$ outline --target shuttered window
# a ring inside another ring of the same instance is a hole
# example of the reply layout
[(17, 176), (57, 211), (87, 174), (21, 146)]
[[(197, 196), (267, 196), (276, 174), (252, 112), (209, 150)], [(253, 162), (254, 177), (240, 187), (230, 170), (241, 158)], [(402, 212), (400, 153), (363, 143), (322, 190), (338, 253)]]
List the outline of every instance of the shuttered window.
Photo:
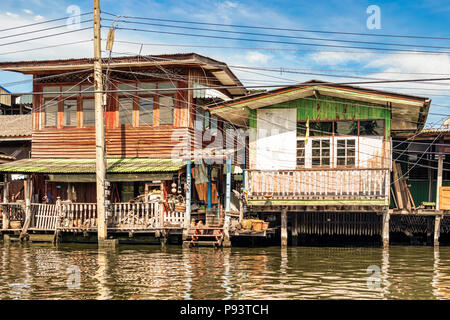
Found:
[(77, 126), (77, 100), (65, 100), (63, 103), (64, 109), (63, 107), (64, 112), (63, 119), (63, 126)]
[(133, 99), (131, 98), (120, 98), (119, 101), (119, 125), (132, 125), (133, 123)]
[(140, 98), (139, 101), (139, 126), (144, 126), (153, 125), (153, 111), (154, 99), (150, 97), (148, 98)]
[(174, 119), (174, 101), (173, 97), (165, 96), (159, 98), (159, 124), (161, 125), (168, 124), (173, 125)]
[(45, 119), (45, 126), (47, 126), (52, 127), (50, 126), (56, 127), (57, 125), (58, 105), (58, 101), (54, 100), (47, 100), (49, 101), (45, 101), (44, 105)]
[(83, 99), (83, 106), (82, 104), (83, 110), (83, 125), (84, 127), (93, 126), (95, 125), (95, 108), (94, 99)]

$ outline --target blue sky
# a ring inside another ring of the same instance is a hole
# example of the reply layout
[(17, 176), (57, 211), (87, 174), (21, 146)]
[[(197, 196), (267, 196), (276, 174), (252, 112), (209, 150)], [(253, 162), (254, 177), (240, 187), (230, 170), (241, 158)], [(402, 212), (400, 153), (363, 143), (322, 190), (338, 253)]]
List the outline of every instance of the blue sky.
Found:
[[(220, 1), (189, 1), (101, 0), (102, 11), (120, 15), (195, 21), (202, 22), (329, 31), (353, 32), (371, 34), (393, 34), (450, 37), (450, 1), (362, 1), (350, 0), (328, 1), (240, 1), (236, 0)], [(369, 77), (383, 79), (432, 78), (450, 76), (450, 53), (435, 55), (412, 53), (382, 54), (367, 50), (346, 49), (218, 39), (117, 30), (115, 40), (158, 45), (143, 45), (141, 54), (155, 54), (181, 52), (196, 52), (224, 62), (234, 67), (245, 66), (275, 68), (281, 72), (233, 69), (245, 85), (286, 84), (313, 79), (318, 79), (338, 82), (362, 80), (342, 77)], [(0, 58), (3, 61), (34, 60), (92, 56), (92, 44), (87, 42), (55, 48), (10, 54), (4, 54), (14, 51), (92, 39), (92, 29), (45, 39), (7, 45), (3, 44), (32, 37), (27, 35), (10, 38), (1, 38), (21, 32), (64, 24), (65, 20), (25, 29), (0, 32)], [(3, 0), (0, 15), (0, 29), (69, 16), (68, 9), (71, 5), (78, 6), (83, 14), (91, 11), (92, 1), (30, 0)], [(332, 39), (384, 42), (413, 46), (402, 49), (415, 50), (450, 51), (450, 49), (435, 49), (414, 47), (420, 45), (450, 47), (449, 41), (437, 40), (360, 36), (247, 29), (227, 27), (199, 26), (235, 31), (266, 33), (278, 35), (313, 37), (328, 39), (327, 41), (318, 41), (271, 37), (267, 38), (236, 34), (220, 34), (228, 37), (257, 38), (300, 43), (315, 43), (337, 45), (365, 46), (356, 44), (331, 42)], [(440, 84), (411, 83), (366, 85), (376, 88), (424, 96), (432, 98), (432, 109), (428, 121), (429, 126), (440, 123), (440, 119), (449, 114), (450, 98), (450, 82), (439, 81)], [(13, 81), (29, 80), (30, 77), (7, 72), (0, 72), (0, 84), (13, 92), (31, 91), (31, 81), (14, 86)], [(368, 29), (366, 22), (370, 15), (366, 11), (370, 5), (378, 5), (381, 15), (381, 29)], [(132, 25), (119, 22), (118, 26), (213, 35), (218, 33), (202, 31), (173, 29), (146, 25)], [(114, 43), (114, 54), (137, 54), (142, 47), (138, 44)], [(176, 44), (239, 47), (235, 48), (204, 48), (167, 46)], [(42, 35), (65, 31), (64, 27), (35, 34)], [(305, 73), (333, 74), (334, 77)], [(111, 21), (103, 21), (101, 25), (110, 26)], [(298, 73), (287, 73), (280, 70), (290, 70)], [(88, 15), (81, 20), (91, 19)], [(112, 18), (104, 14), (103, 18)]]

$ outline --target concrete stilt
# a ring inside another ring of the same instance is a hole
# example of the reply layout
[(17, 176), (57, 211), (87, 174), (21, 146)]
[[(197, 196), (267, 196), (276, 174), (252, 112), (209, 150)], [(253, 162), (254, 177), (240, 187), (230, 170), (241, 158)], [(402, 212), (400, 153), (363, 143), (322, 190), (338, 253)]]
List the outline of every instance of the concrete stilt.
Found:
[(287, 209), (288, 208), (284, 207), (281, 212), (281, 247), (287, 247), (287, 240), (288, 236), (287, 231)]
[(434, 233), (433, 242), (434, 246), (439, 246), (440, 228), (441, 217), (440, 215), (436, 215), (434, 223)]
[(230, 216), (226, 214), (225, 216), (224, 227), (223, 232), (224, 230), (224, 236), (222, 246), (225, 247), (231, 247), (231, 243), (229, 234)]
[(386, 248), (389, 246), (389, 226), (390, 214), (388, 210), (387, 210), (383, 212), (382, 225), (382, 237), (383, 247)]
[(108, 248), (113, 249), (117, 247), (118, 245), (118, 239), (98, 239), (98, 248)]
[(297, 246), (298, 244), (298, 215), (297, 213), (293, 213), (292, 220), (292, 246)]

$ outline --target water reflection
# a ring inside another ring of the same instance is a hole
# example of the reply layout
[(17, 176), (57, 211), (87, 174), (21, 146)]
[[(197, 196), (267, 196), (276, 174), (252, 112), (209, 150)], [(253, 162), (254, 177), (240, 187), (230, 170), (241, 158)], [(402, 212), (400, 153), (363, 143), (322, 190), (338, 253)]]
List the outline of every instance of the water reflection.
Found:
[[(96, 246), (62, 245), (58, 247), (14, 244), (1, 244), (0, 249), (0, 299), (298, 299), (450, 299), (450, 248), (413, 247), (367, 248), (307, 248), (301, 247), (281, 249), (277, 247), (267, 248), (235, 248), (219, 250), (206, 248), (194, 249), (184, 249), (170, 246), (163, 249), (156, 246), (121, 246), (116, 250), (98, 250)], [(368, 266), (379, 266), (379, 286), (372, 288), (368, 285)], [(79, 270), (80, 287), (68, 287), (69, 270)]]

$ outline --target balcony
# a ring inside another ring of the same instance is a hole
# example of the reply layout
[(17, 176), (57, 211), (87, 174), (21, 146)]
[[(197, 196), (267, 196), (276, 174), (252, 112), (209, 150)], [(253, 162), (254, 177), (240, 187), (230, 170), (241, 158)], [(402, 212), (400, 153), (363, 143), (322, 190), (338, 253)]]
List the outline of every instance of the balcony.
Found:
[(390, 184), (390, 174), (389, 169), (355, 169), (351, 168), (331, 169), (320, 169), (278, 170), (245, 170), (245, 185), (247, 192), (247, 200), (250, 204), (261, 205), (270, 203), (299, 204), (327, 205), (333, 201), (338, 204), (378, 204), (387, 205), (389, 200)]

